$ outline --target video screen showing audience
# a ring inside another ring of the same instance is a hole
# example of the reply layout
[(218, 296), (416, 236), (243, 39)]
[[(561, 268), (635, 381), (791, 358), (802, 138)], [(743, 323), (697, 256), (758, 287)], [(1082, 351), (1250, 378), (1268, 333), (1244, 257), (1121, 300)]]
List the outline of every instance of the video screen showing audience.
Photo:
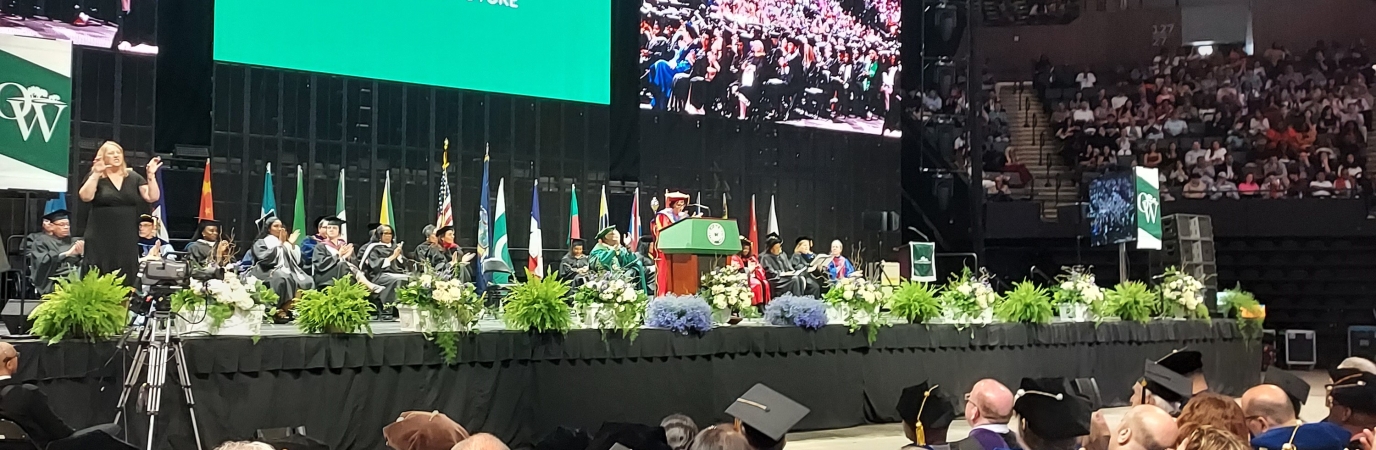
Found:
[(156, 36), (157, 0), (0, 0), (0, 34), (70, 41), (76, 45), (99, 48), (114, 49), (129, 53), (154, 55), (158, 51)]
[(1098, 246), (1116, 244), (1134, 240), (1136, 227), (1136, 210), (1133, 200), (1136, 194), (1135, 179), (1129, 174), (1120, 173), (1093, 179), (1088, 189), (1091, 221), (1091, 246)]
[(641, 10), (640, 43), (640, 105), (645, 109), (895, 136), (899, 136), (901, 110), (899, 40), (900, 0), (644, 0)]

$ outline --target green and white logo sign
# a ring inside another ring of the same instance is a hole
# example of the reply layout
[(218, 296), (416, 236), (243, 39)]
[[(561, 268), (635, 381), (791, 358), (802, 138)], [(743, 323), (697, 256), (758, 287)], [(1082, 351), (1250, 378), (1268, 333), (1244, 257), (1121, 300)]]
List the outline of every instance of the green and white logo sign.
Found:
[(911, 281), (932, 282), (936, 282), (935, 263), (935, 248), (934, 243), (926, 242), (910, 242), (911, 272), (910, 277)]
[(71, 114), (71, 42), (0, 35), (0, 189), (19, 189), (64, 192), (68, 186)]
[(1162, 236), (1158, 170), (1154, 168), (1134, 167), (1136, 178), (1136, 197), (1137, 249), (1154, 249), (1158, 250), (1162, 248)]

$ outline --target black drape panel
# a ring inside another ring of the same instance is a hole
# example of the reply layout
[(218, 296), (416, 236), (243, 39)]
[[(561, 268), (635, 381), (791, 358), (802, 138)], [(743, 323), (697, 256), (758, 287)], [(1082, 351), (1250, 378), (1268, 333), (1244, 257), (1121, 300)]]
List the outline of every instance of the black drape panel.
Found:
[(639, 181), (641, 161), (638, 137), (640, 132), (637, 117), (639, 109), (639, 77), (638, 68), (639, 48), (639, 27), (641, 0), (612, 0), (611, 5), (611, 66), (610, 71), (611, 93), (611, 119), (609, 126), (611, 141), (610, 176), (612, 180)]
[[(898, 420), (892, 406), (902, 388), (926, 380), (950, 387), (945, 391), (956, 398), (980, 378), (992, 377), (1010, 385), (1025, 376), (1096, 377), (1107, 403), (1126, 404), (1132, 382), (1141, 376), (1142, 362), (1184, 346), (1203, 351), (1210, 385), (1219, 392), (1237, 394), (1258, 380), (1261, 346), (1245, 341), (1232, 321), (1178, 322), (1030, 325), (1002, 324), (969, 328), (946, 325), (900, 325), (884, 328), (874, 344), (838, 325), (812, 331), (790, 328), (742, 326), (716, 329), (700, 337), (678, 335), (662, 330), (644, 330), (634, 344), (593, 330), (577, 330), (563, 337), (488, 331), (461, 339), (458, 363), (443, 366), (435, 346), (417, 334), (336, 337), (306, 336), (265, 337), (256, 344), (247, 338), (189, 338), (186, 343), (198, 416), (207, 444), (251, 436), (255, 429), (301, 425), (336, 449), (382, 449), (381, 429), (404, 410), (441, 410), (472, 431), (490, 432), (515, 445), (528, 445), (559, 425), (595, 428), (605, 421), (656, 423), (667, 414), (684, 413), (704, 425), (728, 419), (721, 411), (754, 383), (764, 382), (812, 409), (797, 429), (827, 429)], [(108, 367), (114, 345), (65, 342), (56, 345), (22, 344), (21, 379), (38, 379), (58, 411), (78, 427), (111, 420), (118, 393), (120, 368), (129, 355), (120, 353)], [(168, 378), (158, 439), (174, 448), (189, 448), (190, 425), (174, 377)], [(137, 441), (145, 434), (146, 417), (135, 413), (125, 423)]]
[(213, 72), (212, 49), (214, 1), (209, 0), (161, 1), (158, 12), (159, 54), (157, 58), (155, 148), (159, 152), (170, 153), (177, 144), (209, 145), (211, 129), (211, 106), (213, 87), (212, 79)]

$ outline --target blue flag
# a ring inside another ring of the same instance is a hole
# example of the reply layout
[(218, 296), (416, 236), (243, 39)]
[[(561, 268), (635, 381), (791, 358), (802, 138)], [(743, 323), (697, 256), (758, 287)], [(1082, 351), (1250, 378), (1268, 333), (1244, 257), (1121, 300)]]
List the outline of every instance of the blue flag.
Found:
[(483, 292), (486, 286), (486, 282), (481, 265), (486, 259), (490, 245), (489, 238), (490, 234), (489, 223), (489, 162), (490, 158), (486, 149), (483, 161), (483, 173), (480, 191), (480, 210), (478, 216), (476, 249), (477, 255), (475, 259), (475, 286), (478, 292)]

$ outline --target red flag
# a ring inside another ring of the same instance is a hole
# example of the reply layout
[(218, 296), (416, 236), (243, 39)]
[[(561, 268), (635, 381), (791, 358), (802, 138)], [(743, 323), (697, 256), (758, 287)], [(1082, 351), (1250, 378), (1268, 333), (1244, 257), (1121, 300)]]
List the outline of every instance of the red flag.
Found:
[(211, 184), (211, 176), (210, 161), (208, 158), (205, 165), (198, 218), (206, 220), (214, 220), (213, 205), (213, 200)]
[(751, 253), (752, 256), (758, 255), (759, 243), (756, 218), (756, 208), (755, 197), (753, 194), (751, 198), (749, 217), (749, 232), (748, 237), (751, 243), (752, 250)]

